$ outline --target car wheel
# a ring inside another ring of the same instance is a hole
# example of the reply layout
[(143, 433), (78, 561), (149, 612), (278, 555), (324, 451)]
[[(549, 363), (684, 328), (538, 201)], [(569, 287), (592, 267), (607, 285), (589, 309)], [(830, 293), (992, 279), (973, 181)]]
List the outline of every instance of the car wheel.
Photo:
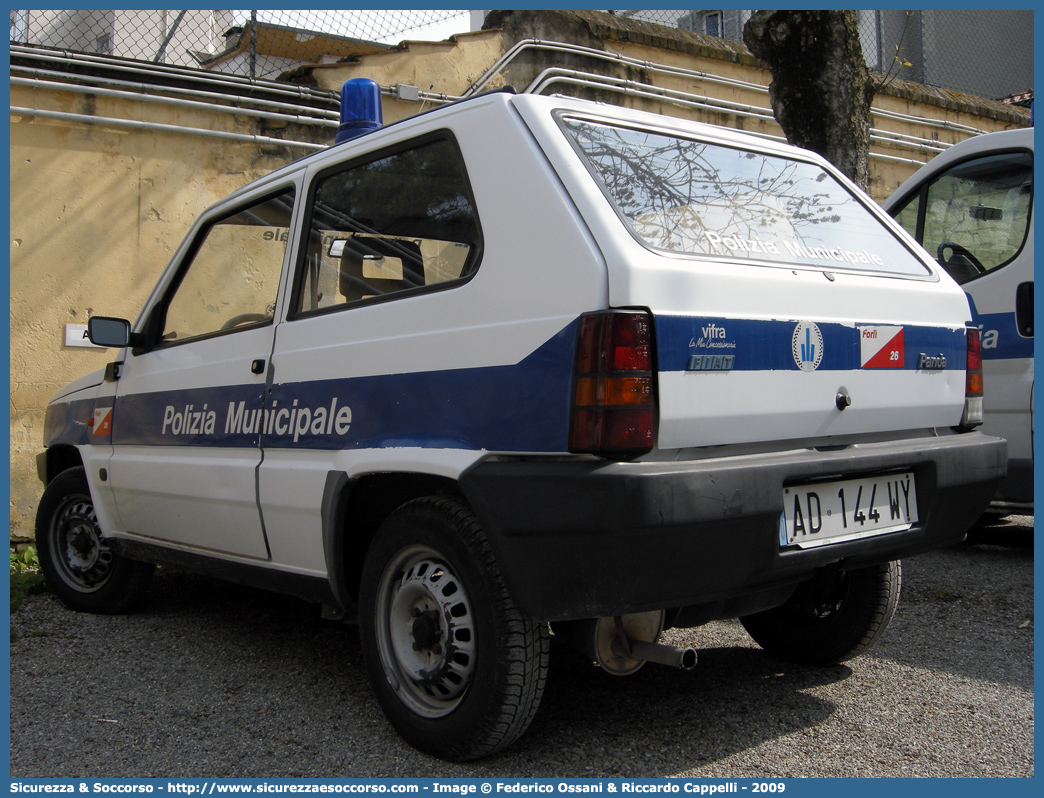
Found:
[(481, 525), (462, 502), (444, 498), (423, 498), (402, 506), (383, 522), (366, 557), (360, 590), (360, 632), (366, 666), (380, 705), (399, 734), (418, 749), (448, 759), (462, 761), (485, 756), (507, 747), (525, 731), (537, 711), (546, 680), (549, 645), (548, 627), (520, 616), (507, 592)]
[(128, 559), (115, 553), (101, 534), (84, 469), (78, 467), (61, 472), (48, 484), (40, 501), (36, 518), (36, 544), (41, 567), (48, 586), (64, 604), (75, 610), (99, 613), (117, 613), (127, 611), (145, 594), (154, 566)]
[(901, 588), (901, 562), (895, 561), (880, 565), (837, 573), (826, 579), (816, 579), (802, 584), (785, 605), (740, 618), (748, 634), (768, 653), (780, 659), (809, 665), (826, 666), (852, 659), (870, 648), (887, 628), (897, 605)]

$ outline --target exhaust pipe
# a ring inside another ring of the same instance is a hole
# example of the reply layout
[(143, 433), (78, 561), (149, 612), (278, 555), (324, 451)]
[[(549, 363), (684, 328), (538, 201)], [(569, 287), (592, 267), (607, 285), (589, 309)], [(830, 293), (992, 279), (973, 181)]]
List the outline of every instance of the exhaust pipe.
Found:
[(664, 616), (663, 610), (612, 617), (553, 623), (554, 634), (592, 660), (607, 672), (616, 675), (630, 675), (647, 662), (652, 662), (686, 670), (694, 668), (697, 661), (696, 650), (657, 643), (657, 639), (663, 628)]
[[(697, 662), (697, 654), (694, 649), (687, 647), (683, 648), (654, 642), (627, 639), (626, 644), (629, 649), (630, 656), (637, 660), (656, 663), (685, 670), (692, 670)], [(613, 639), (611, 646), (614, 654), (626, 656), (628, 652), (623, 649), (624, 645), (619, 637)]]

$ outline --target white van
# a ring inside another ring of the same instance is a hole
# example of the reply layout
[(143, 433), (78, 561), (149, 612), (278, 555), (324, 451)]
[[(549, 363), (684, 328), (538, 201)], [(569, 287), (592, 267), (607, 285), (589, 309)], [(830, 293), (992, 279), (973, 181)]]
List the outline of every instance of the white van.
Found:
[(579, 100), (502, 92), (483, 95), (374, 130), (285, 167), (209, 208), (189, 232), (135, 322), (94, 317), (88, 326), (93, 342), (120, 349), (111, 365), (58, 391), (48, 408), (37, 541), (48, 583), (70, 607), (99, 613), (125, 610), (142, 595), (153, 563), (176, 565), (321, 601), (329, 617), (357, 620), (373, 690), (393, 725), (413, 745), (443, 757), (466, 760), (502, 749), (527, 729), (543, 694), (552, 632), (613, 673), (630, 674), (648, 660), (692, 668), (696, 652), (657, 643), (661, 630), (739, 617), (758, 644), (777, 657), (821, 666), (857, 656), (883, 633), (899, 600), (900, 558), (961, 540), (1005, 475), (1006, 443), (977, 431), (982, 405), (979, 338), (962, 291), (879, 207), (815, 154), (729, 130)]
[(978, 135), (955, 145), (920, 169), (884, 202), (884, 206), (918, 242), (928, 250), (967, 293), (975, 325), (980, 329), (983, 365), (986, 386), (984, 431), (1007, 439), (1009, 448), (1008, 476), (998, 490), (991, 507), (997, 511), (1033, 512), (1033, 296), (1034, 274), (1033, 209), (1033, 128)]

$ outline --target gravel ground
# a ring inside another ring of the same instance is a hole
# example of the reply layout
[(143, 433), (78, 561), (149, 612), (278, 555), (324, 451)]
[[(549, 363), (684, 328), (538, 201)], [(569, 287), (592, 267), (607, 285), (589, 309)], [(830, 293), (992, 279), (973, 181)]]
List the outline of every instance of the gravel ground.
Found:
[(158, 573), (146, 603), (133, 615), (110, 617), (69, 612), (47, 592), (30, 596), (11, 620), (11, 777), (667, 777), (1033, 777), (1033, 518), (1019, 517), (978, 529), (970, 543), (904, 561), (904, 591), (893, 625), (870, 653), (842, 666), (818, 670), (782, 664), (761, 653), (735, 621), (670, 633), (673, 641), (698, 648), (700, 663), (689, 673), (649, 665), (629, 678), (611, 677), (554, 646), (548, 689), (535, 722), (519, 743), (499, 756), (464, 765), (446, 763), (417, 752), (403, 743), (386, 723), (364, 677), (356, 629), (319, 618), (315, 608), (297, 600), (169, 571)]

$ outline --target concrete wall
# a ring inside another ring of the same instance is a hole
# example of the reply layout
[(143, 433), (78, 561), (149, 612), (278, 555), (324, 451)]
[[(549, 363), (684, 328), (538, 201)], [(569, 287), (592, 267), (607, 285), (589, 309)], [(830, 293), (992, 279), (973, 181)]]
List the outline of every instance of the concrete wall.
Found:
[[(274, 136), (296, 141), (333, 142), (332, 128), (285, 125), (244, 116), (50, 89), (12, 86), (11, 105), (94, 117), (82, 122), (12, 114), (10, 130), (11, 216), (11, 534), (28, 534), (41, 490), (33, 458), (41, 451), (44, 410), (51, 394), (70, 380), (108, 363), (112, 352), (63, 346), (64, 324), (84, 324), (90, 314), (135, 318), (152, 286), (198, 213), (225, 194), (309, 151), (270, 142)], [(604, 88), (592, 89), (558, 82), (553, 91), (579, 94), (771, 135), (782, 136), (770, 113), (766, 88), (771, 78), (740, 45), (594, 12), (513, 12), (486, 20), (495, 29), (464, 35), (448, 43), (413, 43), (348, 64), (314, 66), (300, 71), (294, 78), (334, 92), (350, 77), (370, 76), (384, 86), (407, 83), (435, 93), (459, 97), (516, 43), (531, 39), (571, 43), (640, 61), (702, 72), (703, 76), (673, 75), (647, 67), (616, 63), (573, 50), (528, 48), (491, 79), (486, 89), (512, 84), (522, 90), (548, 67), (600, 73), (685, 93), (685, 104), (653, 98), (634, 99)], [(882, 134), (904, 138), (874, 143), (871, 192), (881, 200), (934, 153), (931, 142), (955, 143), (978, 130), (1006, 129), (1028, 124), (1028, 113), (951, 92), (932, 92), (898, 81), (879, 93), (875, 107), (891, 116), (877, 116), (874, 123)], [(98, 120), (106, 116), (181, 127), (182, 133), (118, 128)], [(385, 98), (384, 112), (387, 123), (433, 106)], [(264, 136), (267, 143), (232, 141), (184, 132), (186, 128)]]

